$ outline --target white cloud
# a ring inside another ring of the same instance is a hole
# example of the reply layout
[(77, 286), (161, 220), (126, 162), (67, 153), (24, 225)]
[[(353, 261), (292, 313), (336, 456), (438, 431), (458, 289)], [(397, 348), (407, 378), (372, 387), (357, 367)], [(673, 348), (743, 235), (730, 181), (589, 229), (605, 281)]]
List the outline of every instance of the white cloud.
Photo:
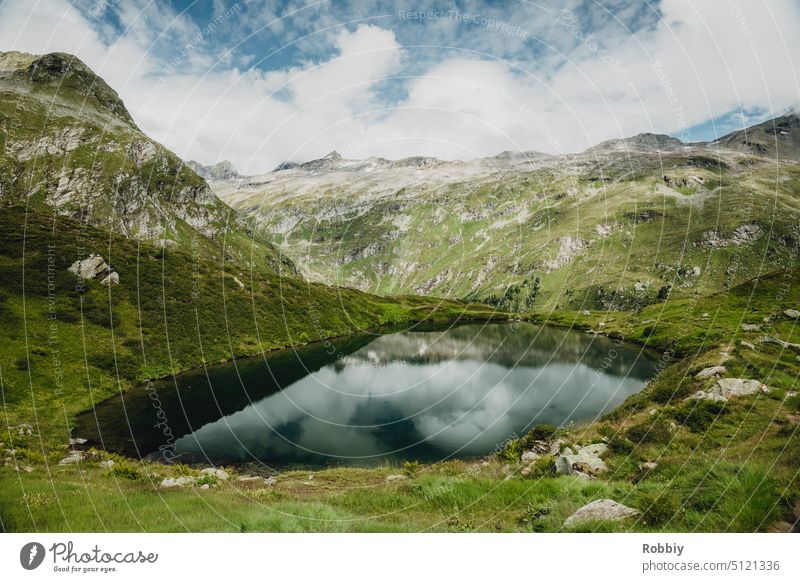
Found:
[[(441, 44), (443, 31), (452, 35), (449, 45), (457, 47), (461, 35), (483, 35), (480, 46), (504, 55), (517, 50), (513, 62), (468, 56), (442, 48), (440, 61), (431, 63), (431, 50), (402, 49), (389, 21), (354, 27), (328, 28), (304, 42), (306, 46), (328, 45), (327, 56), (290, 68), (268, 72), (238, 70), (230, 65), (213, 66), (222, 50), (210, 42), (197, 43), (184, 59), (174, 52), (204, 26), (151, 2), (144, 13), (125, 3), (118, 16), (128, 32), (115, 40), (107, 25), (83, 16), (65, 0), (36, 4), (15, 0), (0, 5), (0, 48), (40, 53), (57, 50), (75, 53), (118, 90), (142, 129), (184, 157), (210, 162), (229, 158), (244, 172), (266, 171), (286, 159), (309, 159), (339, 148), (395, 158), (420, 154), (451, 158), (470, 158), (509, 149), (533, 149), (554, 152), (577, 151), (601, 140), (645, 131), (676, 132), (732, 111), (761, 109), (777, 113), (800, 100), (800, 85), (795, 73), (800, 47), (800, 7), (794, 2), (698, 2), (662, 0), (659, 23), (628, 33), (619, 22), (564, 25), (555, 12), (538, 12), (542, 22), (530, 22), (531, 35), (549, 26), (545, 39), (552, 47), (530, 57), (519, 41), (476, 27), (447, 23), (436, 29)], [(403, 98), (388, 101), (380, 94), (383, 79), (418, 69), (424, 63), (426, 75), (401, 81)], [(282, 23), (269, 27), (288, 35), (291, 29)], [(265, 21), (273, 20), (278, 9), (265, 12)]]

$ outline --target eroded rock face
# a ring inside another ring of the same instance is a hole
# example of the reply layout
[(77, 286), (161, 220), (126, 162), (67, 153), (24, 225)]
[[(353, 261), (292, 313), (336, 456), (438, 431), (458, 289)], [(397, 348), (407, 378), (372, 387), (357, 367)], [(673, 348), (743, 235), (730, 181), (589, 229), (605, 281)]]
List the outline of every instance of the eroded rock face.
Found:
[(157, 154), (157, 149), (153, 143), (153, 142), (146, 140), (139, 140), (131, 143), (128, 149), (128, 156), (137, 166), (141, 166), (153, 160)]
[(610, 499), (599, 499), (588, 504), (582, 507), (566, 519), (563, 527), (572, 527), (590, 522), (603, 521), (618, 521), (640, 515), (638, 510), (626, 506)]

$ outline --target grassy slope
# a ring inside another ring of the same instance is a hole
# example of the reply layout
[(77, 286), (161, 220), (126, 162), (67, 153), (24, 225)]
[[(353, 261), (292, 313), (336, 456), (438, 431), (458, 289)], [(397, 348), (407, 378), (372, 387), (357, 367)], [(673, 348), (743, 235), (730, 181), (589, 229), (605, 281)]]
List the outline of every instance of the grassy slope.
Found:
[[(615, 306), (624, 309), (657, 302), (660, 288), (671, 286), (676, 296), (716, 292), (746, 281), (759, 271), (788, 267), (800, 244), (800, 200), (800, 164), (727, 154), (721, 155), (722, 165), (697, 153), (636, 154), (598, 161), (585, 156), (576, 168), (519, 169), (470, 182), (414, 187), (366, 202), (358, 180), (339, 188), (323, 188), (275, 203), (254, 191), (233, 204), (239, 211), (265, 219), (260, 228), (274, 233), (287, 216), (303, 218), (288, 234), (272, 234), (273, 240), (291, 257), (303, 261), (303, 270), (323, 280), (351, 284), (382, 294), (405, 293), (433, 281), (427, 293), (448, 297), (493, 298), (505, 307), (527, 310), (536, 277), (541, 281), (533, 305), (536, 309)], [(712, 248), (703, 243), (705, 233), (716, 229), (725, 238), (742, 225), (758, 225), (764, 234), (752, 243)], [(592, 242), (582, 254), (558, 269), (550, 270), (545, 263), (558, 255), (560, 239), (568, 236)], [(613, 233), (602, 239), (594, 229), (598, 225), (612, 225)], [(408, 219), (407, 231), (399, 229), (387, 217)], [(341, 261), (368, 248), (367, 257)], [(638, 219), (646, 210), (656, 213), (650, 220)], [(349, 205), (353, 208), (333, 216), (332, 210)], [(647, 284), (647, 289), (635, 291), (636, 282)], [(663, 176), (668, 175), (672, 187), (665, 186)], [(686, 275), (696, 267), (701, 275)], [(702, 187), (691, 176), (705, 180)]]
[[(789, 341), (800, 342), (800, 329), (779, 313), (785, 305), (800, 305), (800, 285), (797, 271), (781, 271), (712, 297), (674, 300), (638, 312), (558, 312), (532, 315), (532, 319), (584, 329), (602, 329), (611, 335), (645, 343), (674, 356), (658, 377), (645, 389), (599, 423), (561, 430), (558, 435), (572, 443), (589, 443), (605, 437), (612, 443), (608, 474), (594, 482), (553, 475), (547, 467), (526, 478), (519, 473), (521, 465), (492, 457), (488, 463), (454, 461), (426, 468), (406, 481), (387, 484), (384, 477), (399, 470), (395, 467), (317, 470), (312, 481), (306, 472), (285, 473), (273, 488), (259, 481), (228, 481), (206, 491), (196, 487), (165, 491), (157, 485), (164, 476), (197, 472), (185, 466), (167, 467), (117, 458), (114, 471), (101, 468), (98, 461), (109, 457), (101, 452), (76, 468), (51, 465), (65, 452), (51, 452), (46, 467), (38, 450), (41, 439), (35, 436), (23, 438), (13, 464), (33, 467), (0, 492), (0, 507), (6, 528), (28, 530), (273, 531), (560, 531), (565, 517), (592, 499), (607, 497), (649, 511), (642, 520), (585, 527), (581, 530), (700, 531), (764, 531), (796, 519), (800, 494), (797, 478), (800, 466), (799, 397), (785, 398), (788, 390), (797, 389), (798, 360), (794, 352), (758, 342), (765, 332)], [(704, 386), (692, 378), (697, 369), (720, 362), (720, 349), (730, 352), (729, 375), (761, 378), (772, 388), (769, 395), (731, 400), (722, 411), (682, 402), (687, 394)], [(739, 332), (741, 322), (765, 325), (760, 332)], [(643, 473), (640, 462), (657, 461), (657, 469)], [(757, 349), (744, 348), (740, 340), (752, 342)]]

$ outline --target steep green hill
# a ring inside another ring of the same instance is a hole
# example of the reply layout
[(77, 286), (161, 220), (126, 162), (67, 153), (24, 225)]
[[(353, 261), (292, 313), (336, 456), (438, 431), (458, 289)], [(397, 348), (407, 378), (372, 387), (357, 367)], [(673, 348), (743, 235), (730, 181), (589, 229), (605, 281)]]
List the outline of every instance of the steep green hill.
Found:
[(41, 211), (51, 208), (58, 214), (132, 238), (155, 241), (164, 246), (193, 246), (196, 252), (246, 263), (253, 260), (271, 267), (293, 269), (289, 261), (282, 258), (263, 236), (256, 235), (242, 219), (212, 193), (205, 181), (171, 152), (142, 133), (133, 121), (116, 92), (76, 57), (61, 53), (38, 56), (15, 52), (0, 53), (0, 202), (18, 204)]

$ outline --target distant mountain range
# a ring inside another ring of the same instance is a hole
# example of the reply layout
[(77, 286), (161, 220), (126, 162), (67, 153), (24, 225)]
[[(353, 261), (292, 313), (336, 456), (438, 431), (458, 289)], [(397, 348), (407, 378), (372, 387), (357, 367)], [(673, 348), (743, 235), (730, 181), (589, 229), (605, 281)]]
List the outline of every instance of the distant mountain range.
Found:
[(293, 259), (308, 279), (347, 285), (379, 293), (416, 293), (487, 300), (522, 310), (534, 303), (623, 307), (654, 302), (670, 294), (720, 290), (766, 269), (783, 267), (794, 260), (800, 239), (798, 192), (800, 165), (800, 117), (793, 111), (783, 116), (730, 134), (714, 142), (684, 143), (674, 137), (649, 133), (605, 141), (581, 153), (562, 156), (533, 152), (508, 152), (469, 161), (444, 161), (423, 156), (391, 161), (375, 157), (359, 160), (345, 159), (336, 152), (306, 163), (286, 163), (266, 174), (211, 181), (212, 188), (227, 203), (255, 221), (259, 229)]

